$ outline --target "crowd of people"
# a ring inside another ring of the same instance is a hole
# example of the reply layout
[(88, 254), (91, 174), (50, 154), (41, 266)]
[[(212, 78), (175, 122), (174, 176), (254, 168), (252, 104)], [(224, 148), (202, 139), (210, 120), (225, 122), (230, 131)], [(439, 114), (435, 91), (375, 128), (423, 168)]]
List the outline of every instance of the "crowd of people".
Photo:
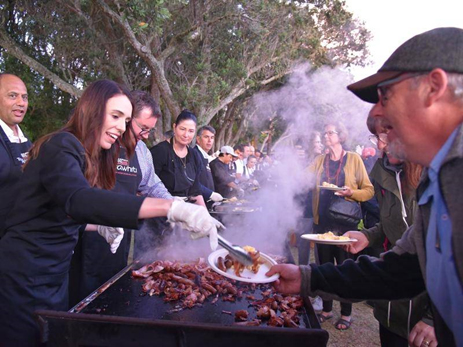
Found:
[[(310, 245), (298, 239), (300, 265), (282, 264), (273, 266), (267, 275), (281, 274), (274, 287), (280, 292), (323, 297), (323, 307), (318, 317), (322, 324), (333, 318), (333, 299), (341, 302), (340, 318), (334, 323), (338, 330), (350, 329), (352, 321), (352, 302), (360, 300), (383, 300), (374, 303), (374, 314), (379, 323), (381, 346), (463, 346), (462, 223), (459, 210), (463, 203), (456, 181), (462, 166), (463, 57), (463, 29), (439, 28), (413, 37), (397, 49), (377, 73), (347, 87), (360, 99), (374, 104), (366, 121), (370, 139), (377, 149), (363, 148), (360, 154), (345, 147), (349, 132), (341, 122), (331, 120), (310, 136), (306, 159), (309, 164), (305, 174), (313, 178), (313, 186), (300, 200), (310, 224), (301, 224), (301, 231), (321, 234), (329, 231), (357, 240), (342, 247), (316, 244), (316, 264), (308, 265)], [(225, 145), (214, 153), (216, 129), (208, 125), (197, 128), (198, 122), (195, 113), (185, 109), (177, 116), (171, 133), (165, 133), (163, 141), (148, 149), (144, 141), (152, 133), (161, 114), (160, 107), (149, 93), (131, 90), (110, 80), (95, 81), (86, 88), (67, 122), (62, 128), (31, 143), (20, 129), (28, 107), (27, 87), (18, 76), (0, 73), (0, 283), (0, 327), (1, 345), (40, 345), (39, 330), (32, 314), (38, 309), (67, 310), (127, 265), (132, 230), (135, 245), (142, 219), (154, 222), (153, 232), (162, 233), (175, 224), (190, 232), (209, 237), (211, 249), (217, 248), (217, 231), (224, 226), (209, 214), (210, 205), (234, 197), (241, 198), (265, 184), (269, 176), (273, 158), (255, 149), (251, 144)], [(373, 205), (374, 222), (366, 221), (365, 206), (368, 202)], [(377, 257), (357, 256), (369, 248), (378, 250)]]
[[(458, 28), (438, 28), (413, 37), (397, 48), (376, 74), (348, 86), (351, 91), (361, 99), (374, 105), (369, 115), (378, 119), (379, 125), (372, 128), (386, 155), (372, 170), (375, 180), (376, 194), (381, 205), (379, 225), (360, 234), (350, 231), (345, 234), (359, 236), (359, 241), (344, 249), (353, 253), (362, 249), (379, 235), (384, 234), (385, 247), (393, 248), (376, 258), (361, 256), (355, 261), (348, 259), (341, 264), (301, 265), (282, 264), (274, 266), (266, 275), (281, 274), (274, 286), (281, 292), (313, 296), (320, 295), (325, 299), (354, 300), (384, 300), (413, 299), (409, 306), (413, 306), (417, 296), (427, 292), (432, 319), (426, 313), (422, 303), (417, 317), (410, 311), (408, 321), (418, 321), (411, 329), (398, 328), (396, 324), (404, 321), (405, 312), (395, 316), (377, 315), (382, 332), (381, 341), (383, 346), (395, 346), (407, 343), (413, 346), (463, 346), (463, 274), (462, 257), (463, 251), (461, 209), (463, 202), (457, 183), (463, 164), (462, 142), (463, 102), (461, 98), (463, 87), (463, 60), (460, 53), (463, 48), (463, 30)], [(411, 192), (415, 188), (419, 167), (408, 167), (407, 161), (424, 167), (415, 193)], [(416, 199), (416, 208), (411, 211), (413, 194)], [(414, 212), (413, 221), (407, 218)], [(394, 210), (394, 217), (387, 213)]]

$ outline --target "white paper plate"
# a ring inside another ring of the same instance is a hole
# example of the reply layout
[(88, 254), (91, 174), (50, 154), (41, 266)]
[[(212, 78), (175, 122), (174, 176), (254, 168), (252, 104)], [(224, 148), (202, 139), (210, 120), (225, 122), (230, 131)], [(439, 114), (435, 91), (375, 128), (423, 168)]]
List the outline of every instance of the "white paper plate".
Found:
[(346, 189), (342, 187), (333, 187), (323, 186), (319, 185), (318, 188), (321, 189), (333, 191), (342, 191)]
[(356, 239), (351, 238), (350, 240), (332, 240), (320, 239), (318, 238), (318, 234), (302, 234), (301, 237), (316, 243), (324, 244), (337, 245), (347, 245), (359, 241)]
[(218, 257), (224, 258), (228, 253), (228, 251), (224, 249), (220, 249), (215, 251), (208, 256), (208, 262), (212, 269), (218, 273), (228, 278), (233, 279), (239, 281), (250, 283), (269, 283), (274, 281), (279, 278), (279, 274), (275, 274), (269, 277), (265, 275), (269, 270), (272, 266), (278, 264), (274, 260), (264, 253), (260, 253), (260, 257), (264, 262), (260, 266), (257, 274), (255, 274), (249, 270), (245, 268), (241, 274), (241, 277), (236, 276), (233, 268), (229, 269), (225, 272), (221, 270), (217, 267), (217, 261)]

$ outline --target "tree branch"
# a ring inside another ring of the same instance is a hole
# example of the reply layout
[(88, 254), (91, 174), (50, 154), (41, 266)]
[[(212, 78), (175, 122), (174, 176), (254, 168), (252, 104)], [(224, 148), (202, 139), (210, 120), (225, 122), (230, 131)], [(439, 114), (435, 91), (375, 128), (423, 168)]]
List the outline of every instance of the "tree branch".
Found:
[(135, 36), (127, 20), (123, 20), (121, 16), (116, 13), (102, 0), (98, 0), (96, 2), (103, 12), (121, 28), (127, 40), (139, 55), (146, 63), (155, 77), (156, 83), (158, 86), (163, 99), (172, 114), (179, 114), (180, 110), (179, 105), (173, 96), (169, 83), (166, 79), (163, 67), (165, 61), (161, 60), (157, 60), (147, 46), (141, 44)]
[(9, 37), (5, 30), (2, 27), (0, 30), (0, 44), (7, 52), (15, 57), (21, 61), (32, 69), (39, 73), (49, 80), (60, 89), (64, 91), (77, 98), (81, 96), (82, 91), (71, 84), (67, 83), (57, 75), (35, 60), (30, 57), (12, 40)]

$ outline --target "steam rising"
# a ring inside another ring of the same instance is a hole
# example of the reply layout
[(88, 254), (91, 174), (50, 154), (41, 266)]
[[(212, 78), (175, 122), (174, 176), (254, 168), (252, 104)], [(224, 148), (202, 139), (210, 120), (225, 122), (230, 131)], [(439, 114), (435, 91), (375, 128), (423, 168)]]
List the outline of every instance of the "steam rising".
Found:
[[(307, 63), (296, 68), (283, 87), (277, 90), (260, 93), (254, 96), (253, 103), (256, 111), (253, 120), (254, 126), (258, 127), (268, 123), (269, 118), (278, 115), (287, 122), (286, 141), (281, 141), (272, 153), (277, 162), (270, 170), (271, 180), (246, 198), (252, 201), (252, 206), (261, 207), (262, 211), (257, 212), (220, 216), (227, 229), (221, 234), (233, 243), (240, 245), (250, 245), (265, 253), (280, 255), (284, 255), (288, 232), (295, 229), (304, 208), (294, 199), (295, 195), (306, 191), (314, 185), (314, 180), (305, 170), (309, 163), (299, 156), (293, 145), (299, 142), (305, 150), (309, 148), (308, 140), (313, 129), (323, 132), (323, 125), (330, 121), (341, 121), (347, 127), (349, 134), (345, 149), (354, 150), (356, 144), (367, 144), (368, 131), (365, 122), (370, 107), (358, 99), (346, 89), (347, 85), (353, 82), (351, 74), (330, 68), (324, 68), (314, 71)], [(208, 240), (192, 241), (186, 231), (176, 229), (170, 231), (162, 249), (149, 254), (154, 259), (163, 259), (189, 261), (202, 257), (207, 257), (210, 252)], [(145, 230), (144, 234), (149, 234), (149, 230)]]

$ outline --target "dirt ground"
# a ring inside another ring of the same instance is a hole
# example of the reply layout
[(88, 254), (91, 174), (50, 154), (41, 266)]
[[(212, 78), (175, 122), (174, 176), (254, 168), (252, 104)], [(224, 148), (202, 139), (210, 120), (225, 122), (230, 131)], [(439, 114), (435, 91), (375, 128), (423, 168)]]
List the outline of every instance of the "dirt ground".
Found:
[[(328, 330), (329, 336), (328, 347), (371, 347), (380, 346), (379, 331), (379, 326), (377, 320), (373, 317), (373, 308), (364, 302), (353, 304), (352, 319), (352, 324), (349, 330), (340, 331), (335, 328), (334, 324), (340, 317), (340, 303), (335, 301), (333, 307), (333, 318), (321, 324), (322, 329)], [(297, 263), (297, 249), (292, 247), (291, 252)], [(311, 262), (313, 262), (313, 252), (311, 252)]]
[(374, 317), (372, 312), (372, 308), (363, 302), (354, 304), (353, 303), (352, 324), (349, 330), (341, 331), (335, 329), (334, 324), (340, 316), (340, 307), (338, 302), (334, 302), (333, 309), (334, 317), (330, 320), (321, 324), (322, 328), (328, 331), (329, 335), (328, 347), (367, 347), (380, 346), (379, 333), (379, 328), (378, 323)]

